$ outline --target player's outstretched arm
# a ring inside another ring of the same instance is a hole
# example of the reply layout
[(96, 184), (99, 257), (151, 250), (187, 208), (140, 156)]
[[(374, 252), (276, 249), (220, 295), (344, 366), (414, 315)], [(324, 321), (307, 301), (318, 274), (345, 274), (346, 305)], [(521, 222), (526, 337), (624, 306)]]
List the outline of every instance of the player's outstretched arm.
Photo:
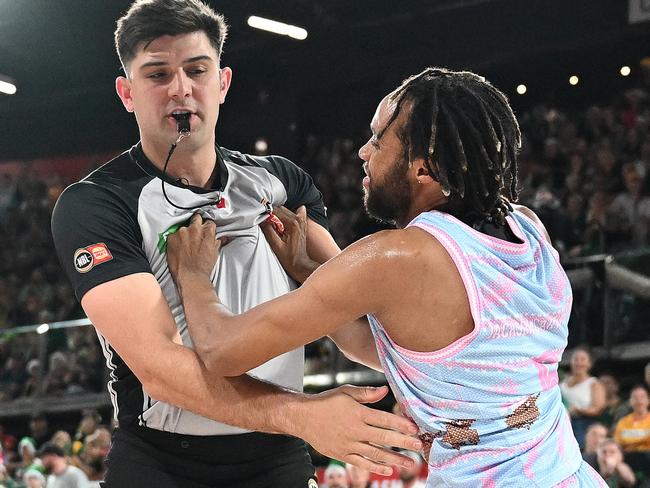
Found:
[(198, 215), (188, 227), (182, 229), (168, 238), (167, 257), (170, 270), (180, 292), (189, 329), (198, 353), (210, 371), (227, 376), (237, 376), (285, 352), (324, 336), (344, 325), (368, 313), (380, 313), (395, 293), (393, 285), (395, 271), (400, 269), (400, 253), (386, 245), (386, 232), (361, 240), (317, 269), (299, 289), (258, 306), (240, 315), (234, 315), (218, 300), (210, 279), (220, 246), (215, 237), (216, 230), (213, 222), (203, 222)]
[[(295, 214), (284, 207), (279, 207), (274, 210), (275, 215), (282, 223), (281, 229), (268, 220), (260, 225), (272, 249), (289, 275), (299, 283), (303, 283), (321, 264), (338, 255), (341, 250), (328, 231), (318, 224), (307, 218), (305, 207), (299, 207)], [(342, 352), (351, 360), (365, 365), (379, 371), (383, 370), (377, 352), (375, 342), (366, 318), (362, 317), (342, 326), (328, 334)]]
[(386, 473), (387, 465), (406, 465), (408, 459), (380, 446), (385, 445), (415, 450), (419, 448), (418, 441), (409, 435), (415, 432), (413, 422), (361, 405), (380, 400), (386, 393), (386, 389), (343, 387), (318, 395), (304, 395), (243, 375), (238, 377), (226, 378), (211, 373), (195, 351), (182, 345), (169, 308), (158, 283), (150, 273), (136, 273), (98, 285), (84, 295), (82, 304), (91, 321), (136, 375), (149, 395), (158, 400), (173, 404), (211, 419), (256, 431), (287, 434), (303, 438), (324, 454), (371, 470), (381, 474)]

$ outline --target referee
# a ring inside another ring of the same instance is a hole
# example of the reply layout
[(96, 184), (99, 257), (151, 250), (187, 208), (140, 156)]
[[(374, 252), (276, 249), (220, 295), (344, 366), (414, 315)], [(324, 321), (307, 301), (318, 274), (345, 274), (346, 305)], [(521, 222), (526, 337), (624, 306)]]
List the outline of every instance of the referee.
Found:
[[(302, 438), (328, 456), (342, 459), (357, 451), (362, 443), (418, 449), (417, 441), (407, 435), (415, 431), (410, 421), (360, 405), (380, 399), (386, 390), (344, 386), (317, 396), (302, 395), (303, 348), (294, 349), (237, 378), (221, 378), (209, 373), (194, 350), (179, 295), (167, 267), (165, 240), (197, 212), (218, 224), (219, 236), (232, 239), (223, 250), (211, 283), (232, 312), (240, 313), (296, 287), (275, 257), (259, 227), (274, 206), (306, 207), (308, 218), (308, 248), (313, 260), (323, 259), (338, 248), (329, 233), (322, 196), (306, 173), (281, 156), (254, 157), (216, 145), (215, 132), (220, 106), (225, 100), (233, 72), (219, 64), (226, 28), (223, 18), (198, 0), (137, 0), (118, 22), (114, 41), (126, 76), (116, 79), (116, 90), (126, 110), (135, 114), (141, 141), (63, 192), (53, 212), (52, 229), (58, 256), (85, 311), (96, 328), (110, 372), (108, 387), (118, 424), (107, 462), (106, 487), (316, 487), (313, 467)], [(407, 464), (411, 461), (387, 449), (375, 448), (374, 467), (379, 471), (381, 464)], [(191, 135), (179, 138), (181, 122)]]

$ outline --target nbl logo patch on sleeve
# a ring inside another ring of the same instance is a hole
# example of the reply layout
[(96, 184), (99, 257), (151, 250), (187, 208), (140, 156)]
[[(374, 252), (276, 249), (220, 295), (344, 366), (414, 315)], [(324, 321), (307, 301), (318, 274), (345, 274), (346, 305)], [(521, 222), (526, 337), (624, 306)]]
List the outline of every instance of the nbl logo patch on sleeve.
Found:
[(97, 243), (83, 248), (77, 249), (74, 254), (74, 265), (76, 270), (80, 273), (85, 273), (89, 271), (94, 267), (102, 263), (112, 260), (113, 257), (105, 243)]

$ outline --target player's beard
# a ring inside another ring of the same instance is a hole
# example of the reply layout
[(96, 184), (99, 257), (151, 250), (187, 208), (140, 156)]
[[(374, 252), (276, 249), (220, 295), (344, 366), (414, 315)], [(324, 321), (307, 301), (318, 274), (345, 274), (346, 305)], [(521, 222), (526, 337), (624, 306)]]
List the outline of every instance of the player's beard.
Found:
[(376, 183), (369, 173), (369, 179), (368, 188), (364, 190), (364, 206), (368, 214), (374, 218), (392, 224), (402, 223), (410, 208), (411, 202), (411, 191), (406, 177), (408, 168), (408, 162), (406, 158), (402, 158), (395, 163), (394, 169), (385, 175), (381, 183)]

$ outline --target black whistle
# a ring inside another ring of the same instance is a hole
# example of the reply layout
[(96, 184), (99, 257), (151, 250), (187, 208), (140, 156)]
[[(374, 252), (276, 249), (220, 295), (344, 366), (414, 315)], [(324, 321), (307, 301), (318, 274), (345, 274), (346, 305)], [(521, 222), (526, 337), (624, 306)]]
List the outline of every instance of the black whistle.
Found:
[(174, 114), (172, 115), (177, 122), (179, 135), (180, 134), (190, 135), (190, 125), (189, 120), (191, 113), (181, 113), (179, 114)]

